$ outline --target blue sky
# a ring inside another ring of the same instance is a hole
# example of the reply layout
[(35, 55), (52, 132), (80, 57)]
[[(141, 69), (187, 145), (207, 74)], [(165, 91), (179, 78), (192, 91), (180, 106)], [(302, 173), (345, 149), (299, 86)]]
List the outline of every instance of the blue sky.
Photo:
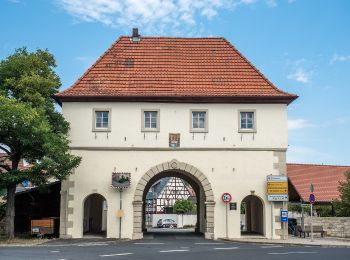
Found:
[(200, 1), (190, 0), (34, 0), (0, 0), (0, 60), (13, 52), (15, 48), (26, 46), (31, 50), (39, 48), (48, 48), (57, 58), (57, 71), (62, 81), (62, 90), (69, 86), (121, 35), (129, 35), (132, 27), (138, 26), (142, 35), (163, 36), (224, 36), (230, 41), (279, 88), (300, 95), (299, 99), (289, 106), (289, 148), (287, 162), (350, 165), (350, 0), (206, 0)]

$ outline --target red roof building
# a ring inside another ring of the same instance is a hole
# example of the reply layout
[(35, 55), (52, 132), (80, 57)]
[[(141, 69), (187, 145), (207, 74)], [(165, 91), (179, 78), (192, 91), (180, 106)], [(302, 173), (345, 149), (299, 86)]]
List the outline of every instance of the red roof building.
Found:
[(80, 78), (69, 88), (55, 96), (59, 102), (80, 101), (116, 101), (169, 102), (256, 103), (284, 103), (288, 104), (298, 97), (294, 94), (290, 94), (278, 89), (253, 66), (235, 47), (224, 38), (200, 38), (140, 37), (138, 41), (133, 41), (129, 36), (122, 36), (88, 69), (84, 75)]
[(350, 166), (340, 166), (324, 165), (302, 164), (287, 164), (287, 169), (288, 177), (290, 185), (290, 201), (303, 201), (308, 202), (310, 193), (310, 184), (312, 183), (314, 186), (314, 193), (316, 198), (316, 202), (331, 202), (339, 198), (340, 193), (338, 192), (339, 183), (345, 180), (344, 172), (350, 171)]

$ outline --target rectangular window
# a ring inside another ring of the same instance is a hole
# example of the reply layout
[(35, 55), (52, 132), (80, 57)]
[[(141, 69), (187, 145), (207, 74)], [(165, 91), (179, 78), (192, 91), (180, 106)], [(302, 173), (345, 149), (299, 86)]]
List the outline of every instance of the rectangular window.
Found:
[(144, 114), (144, 119), (145, 117), (144, 124), (144, 128), (149, 129), (156, 129), (157, 127), (157, 112), (155, 111), (145, 111)]
[(240, 131), (254, 131), (256, 130), (255, 121), (255, 112), (253, 111), (240, 111)]
[(94, 127), (99, 128), (108, 128), (108, 122), (109, 112), (107, 111), (97, 111), (95, 112), (96, 118), (96, 126)]
[(192, 110), (191, 113), (191, 132), (207, 132), (207, 111)]
[(110, 114), (110, 109), (94, 109), (93, 116), (93, 131), (110, 131), (110, 124), (111, 124), (110, 120), (111, 112)]
[(159, 110), (142, 110), (142, 131), (159, 131)]

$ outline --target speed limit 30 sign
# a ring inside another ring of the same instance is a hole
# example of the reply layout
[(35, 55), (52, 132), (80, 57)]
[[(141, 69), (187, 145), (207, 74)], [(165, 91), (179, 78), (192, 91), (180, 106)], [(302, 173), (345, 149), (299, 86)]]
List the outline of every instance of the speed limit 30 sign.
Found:
[(226, 203), (227, 203), (231, 202), (232, 198), (231, 194), (229, 193), (223, 193), (222, 196), (222, 201)]

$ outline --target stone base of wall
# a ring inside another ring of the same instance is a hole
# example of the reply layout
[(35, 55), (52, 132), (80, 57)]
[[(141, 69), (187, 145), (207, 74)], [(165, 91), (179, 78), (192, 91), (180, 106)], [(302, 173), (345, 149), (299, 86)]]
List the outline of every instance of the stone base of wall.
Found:
[(205, 232), (204, 237), (206, 238), (204, 239), (209, 239), (210, 240), (214, 239), (214, 233)]
[[(327, 232), (327, 236), (338, 237), (350, 237), (350, 217), (313, 217), (313, 225), (323, 226), (323, 229)], [(305, 225), (310, 225), (310, 221), (311, 219), (312, 218), (309, 217), (305, 218)], [(300, 223), (299, 220), (298, 223)]]

